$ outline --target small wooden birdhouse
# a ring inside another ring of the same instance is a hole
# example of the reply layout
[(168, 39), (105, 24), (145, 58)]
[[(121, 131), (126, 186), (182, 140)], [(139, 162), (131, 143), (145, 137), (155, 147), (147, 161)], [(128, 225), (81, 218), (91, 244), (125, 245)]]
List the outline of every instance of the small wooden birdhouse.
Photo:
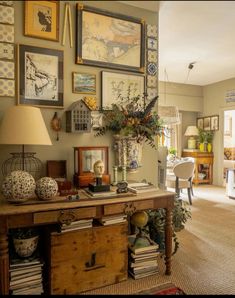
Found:
[(83, 100), (79, 100), (75, 102), (74, 102), (66, 112), (66, 132), (80, 133), (85, 132), (90, 132), (91, 130), (91, 111), (90, 109)]

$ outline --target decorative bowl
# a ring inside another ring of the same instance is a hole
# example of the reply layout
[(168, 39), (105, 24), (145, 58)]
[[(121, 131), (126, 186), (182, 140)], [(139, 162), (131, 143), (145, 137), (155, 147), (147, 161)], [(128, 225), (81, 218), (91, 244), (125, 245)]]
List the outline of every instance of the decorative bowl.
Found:
[(39, 236), (37, 235), (30, 238), (23, 239), (13, 238), (13, 242), (16, 253), (21, 257), (30, 257), (35, 251), (37, 247), (38, 243)]

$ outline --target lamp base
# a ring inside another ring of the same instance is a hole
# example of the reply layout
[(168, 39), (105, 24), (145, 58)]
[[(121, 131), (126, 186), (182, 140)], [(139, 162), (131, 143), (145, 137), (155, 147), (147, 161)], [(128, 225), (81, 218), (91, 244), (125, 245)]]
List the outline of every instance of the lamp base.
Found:
[(188, 141), (188, 149), (196, 149), (196, 140), (193, 138), (189, 138)]

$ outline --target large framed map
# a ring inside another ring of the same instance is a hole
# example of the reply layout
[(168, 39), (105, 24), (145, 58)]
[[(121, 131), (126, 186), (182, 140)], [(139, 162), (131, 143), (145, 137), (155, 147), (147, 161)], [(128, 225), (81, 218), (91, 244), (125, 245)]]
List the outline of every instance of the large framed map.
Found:
[(76, 63), (110, 68), (114, 69), (125, 70), (144, 73), (145, 41), (145, 21), (135, 18), (105, 11), (87, 6), (78, 3), (77, 6), (76, 45)]

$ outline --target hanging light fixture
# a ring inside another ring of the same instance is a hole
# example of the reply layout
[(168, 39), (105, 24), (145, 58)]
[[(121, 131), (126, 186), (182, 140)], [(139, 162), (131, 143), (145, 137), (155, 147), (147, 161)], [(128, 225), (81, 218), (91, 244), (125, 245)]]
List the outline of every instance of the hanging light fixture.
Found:
[[(158, 105), (158, 113), (159, 117), (163, 120), (164, 124), (168, 125), (175, 124), (180, 124), (180, 117), (178, 107), (176, 106)], [(165, 68), (164, 72), (165, 76), (164, 85), (164, 101), (166, 104), (166, 85), (167, 73)]]

